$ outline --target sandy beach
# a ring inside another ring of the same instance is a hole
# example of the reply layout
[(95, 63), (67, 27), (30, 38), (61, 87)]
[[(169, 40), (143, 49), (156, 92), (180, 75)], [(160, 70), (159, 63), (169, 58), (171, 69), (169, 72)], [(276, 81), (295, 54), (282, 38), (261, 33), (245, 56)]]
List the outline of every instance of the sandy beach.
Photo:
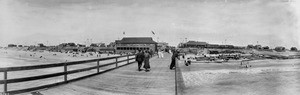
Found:
[[(49, 51), (39, 52), (21, 51), (0, 49), (0, 67), (5, 68), (5, 67), (24, 66), (39, 65), (44, 64), (57, 63), (75, 61), (92, 59), (110, 57), (115, 56), (119, 56), (119, 54), (114, 55), (110, 54), (109, 56), (106, 54), (100, 54), (99, 53), (98, 58), (95, 53), (91, 53), (92, 55), (89, 53), (80, 53), (75, 57), (74, 58), (72, 53), (48, 52)], [(33, 70), (19, 71), (9, 72), (8, 75), (8, 79), (17, 78), (27, 77), (31, 76), (35, 76), (54, 73), (61, 72), (63, 72), (64, 68), (62, 67), (54, 67), (56, 68), (39, 69)], [(61, 77), (57, 77), (39, 80), (25, 82), (10, 84), (8, 86), (9, 90), (14, 90), (26, 88), (30, 87), (41, 86), (41, 85), (53, 83), (63, 81), (63, 76), (59, 76)], [(68, 70), (72, 70), (94, 66), (98, 65), (95, 61), (90, 63), (68, 66)], [(71, 79), (79, 77), (97, 72), (96, 70), (92, 70), (83, 72), (79, 73), (73, 74), (68, 75), (68, 79)], [(99, 65), (111, 62), (115, 62), (115, 58), (111, 60), (101, 61)], [(115, 66), (109, 66), (101, 68), (100, 67), (100, 71), (102, 71), (113, 67)], [(120, 58), (119, 60), (125, 60), (125, 56), (124, 58)], [(3, 78), (3, 74), (0, 74), (0, 77)], [(1, 84), (0, 89), (3, 89), (3, 86)], [(119, 65), (125, 64), (124, 62)]]
[(276, 60), (271, 60), (257, 60), (249, 62), (253, 66), (249, 68), (243, 68), (239, 67), (239, 61), (234, 62), (234, 61), (226, 63), (193, 63), (189, 66), (185, 66), (181, 61), (179, 64), (182, 76), (183, 84), (184, 84), (181, 88), (184, 95), (298, 95), (300, 92), (300, 59)]
[[(181, 72), (182, 84), (184, 84), (180, 86), (183, 95), (252, 95), (298, 95), (300, 92), (300, 59), (287, 59), (283, 60), (275, 59), (265, 59), (261, 60), (254, 60), (249, 62), (252, 67), (248, 68), (244, 68), (240, 67), (241, 60), (230, 60), (227, 62), (220, 63), (200, 61), (201, 62), (193, 62), (190, 66), (186, 66), (183, 64), (183, 60), (179, 60), (179, 68)], [(85, 60), (99, 58), (108, 57), (107, 54), (101, 54), (101, 57), (91, 56), (87, 53), (83, 54), (77, 54), (80, 56), (74, 57), (70, 53), (48, 52), (33, 52), (25, 51), (5, 50), (1, 49), (0, 53), (1, 67), (24, 66), (42, 64), (56, 63), (70, 61)], [(63, 68), (59, 67), (58, 68), (54, 68), (31, 70), (19, 72), (9, 72), (8, 79), (48, 74), (63, 71)], [(46, 79), (19, 83), (9, 84), (9, 90), (15, 90), (29, 87), (33, 87), (57, 82), (63, 81), (63, 76), (59, 77), (51, 78)], [(88, 67), (97, 65), (93, 62), (85, 64), (80, 65), (70, 66), (69, 65), (68, 70), (73, 70), (75, 69)], [(80, 73), (72, 74), (67, 77), (71, 79), (78, 77), (89, 74), (95, 73), (97, 70), (93, 70)], [(116, 60), (108, 60), (104, 62), (99, 62), (102, 64), (115, 61)], [(105, 67), (100, 70), (104, 70), (111, 67)], [(109, 55), (112, 56), (119, 56), (117, 55)], [(0, 86), (0, 89), (3, 89), (2, 86)], [(40, 56), (44, 56), (41, 59)], [(2, 77), (1, 73), (0, 77)]]

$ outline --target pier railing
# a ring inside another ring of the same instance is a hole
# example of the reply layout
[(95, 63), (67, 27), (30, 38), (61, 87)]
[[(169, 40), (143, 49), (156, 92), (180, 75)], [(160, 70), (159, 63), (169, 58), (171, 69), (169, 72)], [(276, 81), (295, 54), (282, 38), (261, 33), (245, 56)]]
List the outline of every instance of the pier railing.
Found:
[[(74, 81), (89, 77), (107, 72), (126, 65), (130, 64), (135, 62), (134, 57), (136, 55), (122, 55), (124, 56), (119, 56), (103, 58), (87, 60), (80, 61), (66, 62), (60, 63), (46, 64), (40, 65), (28, 66), (12, 67), (0, 68), (0, 73), (3, 73), (3, 80), (0, 80), (0, 84), (3, 85), (3, 90), (2, 94), (15, 94), (33, 91), (41, 89), (47, 88)], [(40, 69), (53, 68), (56, 67), (62, 67), (64, 71), (55, 73), (41, 75), (35, 76), (18, 78), (8, 79), (8, 72), (18, 71), (33, 70)], [(62, 77), (60, 76), (64, 76), (61, 82), (57, 82), (40, 86), (15, 90), (9, 90), (8, 85), (14, 83), (26, 82), (36, 80), (51, 78), (56, 77)], [(92, 63), (93, 62), (97, 62), (97, 64), (95, 64), (95, 66), (84, 68), (77, 69), (73, 70), (68, 70), (68, 66), (88, 63)], [(86, 71), (94, 70), (97, 69), (97, 72), (76, 78), (70, 79), (68, 79), (68, 75)], [(101, 72), (99, 68), (108, 66), (112, 66), (115, 65), (113, 68), (110, 68), (103, 71), (102, 70)], [(100, 62), (103, 61), (108, 60), (112, 60), (115, 59), (115, 62), (113, 62), (102, 64), (102, 62), (100, 66)], [(121, 62), (125, 62), (125, 64), (120, 65)], [(122, 59), (120, 60), (117, 59)]]

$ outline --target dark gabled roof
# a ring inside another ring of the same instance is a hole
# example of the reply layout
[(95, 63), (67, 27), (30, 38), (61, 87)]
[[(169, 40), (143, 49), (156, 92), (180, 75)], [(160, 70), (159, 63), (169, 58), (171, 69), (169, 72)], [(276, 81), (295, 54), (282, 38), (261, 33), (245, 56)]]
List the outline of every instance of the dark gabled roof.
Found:
[(157, 42), (153, 41), (154, 40), (150, 37), (124, 37), (123, 39), (118, 42), (118, 43), (125, 44), (157, 44)]
[(203, 42), (193, 41), (189, 41), (186, 43), (184, 44), (193, 45), (207, 45), (209, 43)]

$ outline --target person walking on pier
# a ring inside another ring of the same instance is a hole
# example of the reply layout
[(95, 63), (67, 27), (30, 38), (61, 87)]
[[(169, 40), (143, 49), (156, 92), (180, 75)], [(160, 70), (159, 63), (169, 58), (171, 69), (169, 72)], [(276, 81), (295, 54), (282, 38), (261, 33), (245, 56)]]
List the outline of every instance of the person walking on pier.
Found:
[(150, 52), (147, 50), (144, 55), (144, 67), (146, 72), (150, 71), (150, 64), (149, 60), (151, 57)]
[(136, 56), (136, 60), (138, 63), (138, 70), (141, 71), (142, 71), (141, 67), (144, 60), (144, 53), (140, 50), (138, 50), (138, 52)]
[(160, 50), (158, 52), (158, 58), (163, 58), (164, 57), (163, 52), (164, 51)]
[(178, 51), (176, 50), (174, 50), (172, 54), (173, 54), (171, 58), (170, 70), (171, 69), (172, 71), (175, 66), (176, 58), (178, 59)]

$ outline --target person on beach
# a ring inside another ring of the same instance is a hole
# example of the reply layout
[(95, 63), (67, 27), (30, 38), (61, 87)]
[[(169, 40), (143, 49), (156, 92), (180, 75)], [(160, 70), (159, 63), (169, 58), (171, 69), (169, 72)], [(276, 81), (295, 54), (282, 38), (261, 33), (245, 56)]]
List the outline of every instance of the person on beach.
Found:
[(146, 72), (150, 71), (150, 64), (149, 60), (151, 57), (150, 52), (147, 50), (144, 55), (144, 67)]
[(142, 51), (140, 50), (138, 50), (138, 52), (136, 56), (136, 58), (135, 58), (138, 63), (138, 70), (141, 71), (142, 71), (141, 67), (144, 60), (144, 55)]
[(187, 58), (185, 61), (185, 65), (187, 66), (191, 65), (191, 58)]
[(178, 51), (173, 50), (175, 51), (171, 54), (173, 54), (171, 58), (170, 70), (171, 69), (172, 71), (175, 66), (176, 58), (179, 59), (178, 56)]

